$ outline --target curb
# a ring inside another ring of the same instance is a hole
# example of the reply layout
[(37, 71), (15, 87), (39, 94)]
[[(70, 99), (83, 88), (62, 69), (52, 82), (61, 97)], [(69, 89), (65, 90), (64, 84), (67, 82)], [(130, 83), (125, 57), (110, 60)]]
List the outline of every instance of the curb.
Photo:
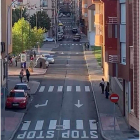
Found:
[[(105, 140), (111, 140), (105, 136), (104, 136), (102, 127), (101, 122), (100, 116), (99, 113), (99, 109), (97, 103), (96, 96), (95, 96), (92, 82), (90, 78), (90, 74), (89, 77), (89, 79), (91, 86), (94, 99), (97, 113), (98, 118), (99, 122), (98, 122), (100, 127), (101, 133), (102, 138)], [(89, 73), (87, 61), (86, 59), (84, 46), (83, 45), (84, 59), (85, 59), (88, 72)]]
[[(44, 73), (38, 74), (32, 74), (29, 76), (38, 76), (45, 75), (47, 71), (47, 69)], [(16, 74), (14, 75), (7, 75), (10, 76), (19, 76), (19, 73), (18, 75)], [(25, 74), (24, 76), (26, 76)]]
[[(23, 113), (23, 115), (20, 119), (19, 124), (18, 123), (17, 127), (11, 136), (8, 140), (12, 140), (20, 126), (23, 119), (26, 113), (27, 112)], [(39, 84), (36, 90), (34, 95), (35, 95), (40, 85), (40, 81)], [(32, 101), (31, 100), (30, 104), (29, 104), (27, 109), (25, 110), (27, 111), (30, 106)]]

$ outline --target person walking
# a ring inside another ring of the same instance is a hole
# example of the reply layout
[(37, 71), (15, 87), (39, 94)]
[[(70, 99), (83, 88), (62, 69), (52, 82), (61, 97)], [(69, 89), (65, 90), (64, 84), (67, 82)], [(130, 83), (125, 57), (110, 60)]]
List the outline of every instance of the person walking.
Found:
[(21, 69), (19, 77), (21, 81), (21, 84), (24, 76), (24, 71), (25, 70)]
[(17, 66), (17, 59), (18, 59), (16, 55), (15, 60), (16, 68)]
[(28, 69), (26, 69), (26, 72), (27, 82), (29, 82), (30, 73)]
[(107, 82), (107, 85), (105, 89), (105, 96), (107, 100), (109, 96), (109, 82)]
[(102, 92), (103, 95), (104, 93), (104, 89), (105, 85), (104, 78), (102, 78), (102, 80), (100, 84)]

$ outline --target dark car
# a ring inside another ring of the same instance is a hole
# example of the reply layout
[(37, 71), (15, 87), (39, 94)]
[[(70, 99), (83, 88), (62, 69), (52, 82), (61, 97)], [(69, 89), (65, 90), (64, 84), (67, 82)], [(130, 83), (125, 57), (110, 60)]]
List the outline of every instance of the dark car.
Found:
[(77, 33), (78, 32), (77, 28), (73, 28), (72, 31), (73, 33)]
[(73, 41), (80, 41), (80, 38), (78, 36), (74, 36), (73, 39)]
[(81, 40), (81, 35), (77, 33), (76, 32), (75, 37), (79, 37)]

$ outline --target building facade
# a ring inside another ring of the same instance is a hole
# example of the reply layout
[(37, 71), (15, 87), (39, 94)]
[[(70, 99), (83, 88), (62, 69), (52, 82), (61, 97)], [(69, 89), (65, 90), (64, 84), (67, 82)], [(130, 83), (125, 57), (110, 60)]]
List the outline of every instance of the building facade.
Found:
[[(107, 0), (109, 1), (103, 0), (92, 0), (95, 5), (95, 24), (96, 28), (95, 43), (96, 46), (102, 46), (102, 64), (104, 75), (107, 81), (110, 81), (111, 85), (112, 92), (119, 94), (119, 99), (118, 104), (122, 113), (128, 124), (138, 130), (139, 126), (139, 0), (134, 1), (130, 0)], [(121, 91), (117, 90), (122, 87)], [(114, 85), (114, 81), (116, 81), (115, 83)], [(120, 81), (121, 78), (121, 83)]]
[[(8, 54), (12, 52), (12, 12), (11, 7), (9, 10), (8, 6), (10, 6), (12, 2), (12, 0), (4, 0), (4, 1), (2, 0), (1, 3), (1, 9), (0, 7), (1, 13), (1, 20), (2, 18), (1, 23), (1, 87), (3, 87), (4, 86), (6, 82), (6, 78), (7, 70), (6, 63), (8, 63), (7, 52)], [(8, 17), (8, 22), (7, 19), (7, 15)], [(8, 39), (7, 36), (7, 32), (8, 34)], [(7, 28), (8, 25), (8, 30)]]
[(81, 29), (84, 34), (88, 35), (88, 28), (89, 30), (88, 25), (88, 8), (91, 4), (92, 6), (92, 0), (82, 0), (82, 17), (81, 22), (82, 20), (81, 25)]
[[(37, 11), (41, 11), (43, 8), (43, 12), (44, 10), (48, 15), (48, 16), (51, 20), (51, 27), (49, 31), (48, 32), (49, 36), (52, 36), (53, 32), (53, 28), (55, 21), (54, 17), (55, 13), (54, 15), (55, 11), (54, 9), (55, 7), (55, 1), (53, 0), (23, 0), (23, 5), (27, 5), (25, 4), (29, 3), (28, 5), (33, 7), (29, 9), (28, 10), (28, 6), (27, 9), (28, 15), (31, 16), (34, 14), (36, 14)], [(36, 6), (37, 8), (35, 9), (34, 7)]]

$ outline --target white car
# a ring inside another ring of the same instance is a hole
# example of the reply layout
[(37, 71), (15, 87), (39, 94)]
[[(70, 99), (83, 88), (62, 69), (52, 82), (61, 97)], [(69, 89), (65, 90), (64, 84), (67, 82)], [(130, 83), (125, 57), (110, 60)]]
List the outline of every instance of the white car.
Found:
[(47, 37), (42, 41), (47, 42), (45, 41), (50, 42), (54, 42), (54, 39), (52, 38)]
[(47, 62), (48, 60), (50, 64), (54, 64), (55, 62), (54, 57), (53, 59), (53, 55), (47, 54), (43, 54), (42, 57), (45, 58), (46, 58)]

